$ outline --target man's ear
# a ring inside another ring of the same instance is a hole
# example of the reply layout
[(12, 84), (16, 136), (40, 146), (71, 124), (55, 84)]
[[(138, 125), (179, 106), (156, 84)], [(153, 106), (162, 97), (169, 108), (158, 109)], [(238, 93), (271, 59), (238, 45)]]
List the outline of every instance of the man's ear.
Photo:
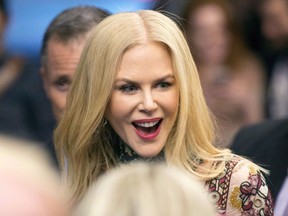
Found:
[(42, 79), (43, 87), (48, 98), (49, 96), (48, 87), (47, 72), (43, 66), (41, 66), (39, 70), (40, 74)]

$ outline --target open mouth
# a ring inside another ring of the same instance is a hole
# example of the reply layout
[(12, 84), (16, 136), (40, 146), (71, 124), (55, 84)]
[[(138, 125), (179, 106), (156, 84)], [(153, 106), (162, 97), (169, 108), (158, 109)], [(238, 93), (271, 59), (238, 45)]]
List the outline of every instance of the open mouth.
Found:
[(153, 134), (158, 131), (158, 129), (162, 121), (162, 119), (158, 119), (157, 121), (145, 122), (138, 122), (136, 121), (132, 123), (135, 128), (136, 128), (138, 132), (144, 135)]

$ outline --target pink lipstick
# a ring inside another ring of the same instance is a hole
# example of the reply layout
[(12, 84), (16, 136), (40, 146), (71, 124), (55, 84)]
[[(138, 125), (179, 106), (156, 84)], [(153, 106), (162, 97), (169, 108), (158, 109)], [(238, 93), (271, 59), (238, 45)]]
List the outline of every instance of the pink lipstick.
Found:
[(140, 138), (141, 138), (145, 140), (152, 140), (157, 137), (160, 132), (161, 127), (160, 127), (162, 120), (161, 118), (155, 118), (151, 119), (144, 119), (135, 121), (132, 123), (136, 130), (136, 132)]

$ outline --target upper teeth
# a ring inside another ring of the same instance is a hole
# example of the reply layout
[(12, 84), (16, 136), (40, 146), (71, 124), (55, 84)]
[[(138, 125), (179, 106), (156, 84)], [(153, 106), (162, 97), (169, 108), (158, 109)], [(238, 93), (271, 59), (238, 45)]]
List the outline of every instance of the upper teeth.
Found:
[(140, 123), (136, 123), (137, 126), (144, 127), (149, 128), (147, 127), (152, 127), (158, 123), (160, 121), (156, 121), (154, 122), (150, 122)]

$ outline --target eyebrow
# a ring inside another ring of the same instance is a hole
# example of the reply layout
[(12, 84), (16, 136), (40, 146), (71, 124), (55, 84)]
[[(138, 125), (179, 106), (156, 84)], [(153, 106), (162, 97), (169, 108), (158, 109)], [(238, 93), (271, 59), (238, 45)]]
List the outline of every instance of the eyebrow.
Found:
[[(155, 83), (168, 79), (173, 78), (171, 79), (175, 79), (175, 76), (170, 74), (169, 74), (167, 75), (166, 75), (155, 80), (153, 83)], [(121, 81), (133, 84), (135, 84), (136, 86), (137, 82), (132, 81), (129, 79), (123, 78), (119, 78), (121, 79), (116, 79), (114, 83), (121, 82)]]
[(60, 79), (65, 79), (70, 80), (73, 78), (71, 76), (64, 74), (60, 74), (62, 75), (58, 75), (54, 78), (52, 79), (56, 81)]

